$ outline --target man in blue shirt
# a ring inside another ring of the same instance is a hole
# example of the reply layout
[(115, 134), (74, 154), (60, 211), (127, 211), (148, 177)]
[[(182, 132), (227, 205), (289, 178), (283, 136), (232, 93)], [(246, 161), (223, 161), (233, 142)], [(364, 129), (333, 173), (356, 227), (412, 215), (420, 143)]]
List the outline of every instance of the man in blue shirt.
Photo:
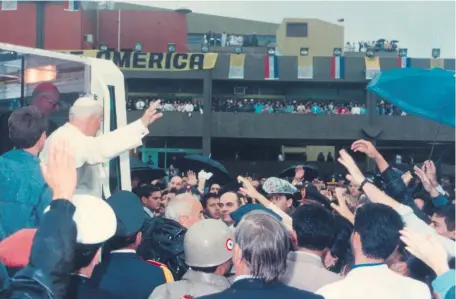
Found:
[(8, 120), (9, 133), (10, 139), (15, 148), (0, 156), (0, 241), (17, 231), (24, 228), (33, 228), (37, 227), (45, 208), (49, 205), (52, 199), (52, 192), (45, 182), (40, 167), (40, 162), (38, 155), (44, 146), (46, 138), (46, 131), (48, 126), (48, 122), (45, 115), (35, 107), (30, 106), (13, 111)]

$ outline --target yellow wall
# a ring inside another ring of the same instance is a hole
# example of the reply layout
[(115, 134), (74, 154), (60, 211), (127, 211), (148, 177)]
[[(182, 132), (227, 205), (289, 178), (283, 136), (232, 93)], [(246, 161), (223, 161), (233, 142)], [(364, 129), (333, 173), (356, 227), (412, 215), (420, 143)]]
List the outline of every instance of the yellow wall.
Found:
[[(316, 19), (284, 19), (277, 30), (276, 36), (277, 44), (280, 54), (286, 56), (299, 56), (301, 46), (309, 48), (309, 56), (333, 56), (333, 52), (334, 48), (344, 48), (344, 27), (339, 25)], [(286, 33), (287, 22), (294, 23), (308, 23), (308, 37), (306, 38), (287, 37)]]

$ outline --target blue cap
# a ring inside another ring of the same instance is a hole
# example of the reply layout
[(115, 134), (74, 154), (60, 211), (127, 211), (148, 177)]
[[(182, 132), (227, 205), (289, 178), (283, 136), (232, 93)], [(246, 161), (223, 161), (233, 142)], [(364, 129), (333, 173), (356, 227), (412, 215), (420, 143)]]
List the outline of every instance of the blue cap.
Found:
[(280, 216), (270, 209), (264, 207), (263, 205), (259, 204), (247, 204), (245, 205), (240, 207), (236, 210), (231, 213), (230, 214), (231, 217), (235, 223), (235, 224), (239, 223), (244, 216), (250, 212), (258, 210), (264, 211), (272, 215), (280, 221), (283, 219)]

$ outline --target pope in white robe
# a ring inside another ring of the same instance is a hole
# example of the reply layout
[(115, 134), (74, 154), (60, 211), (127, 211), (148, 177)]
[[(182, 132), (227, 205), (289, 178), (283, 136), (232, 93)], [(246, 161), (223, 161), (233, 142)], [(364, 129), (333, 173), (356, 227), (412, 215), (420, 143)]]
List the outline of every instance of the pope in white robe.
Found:
[(148, 126), (157, 119), (161, 117), (163, 113), (158, 113), (156, 108), (160, 101), (151, 104), (140, 119), (116, 130), (97, 136), (103, 117), (103, 107), (99, 102), (90, 97), (82, 97), (75, 101), (69, 112), (69, 121), (51, 134), (47, 139), (43, 150), (40, 155), (40, 159), (46, 164), (49, 147), (53, 140), (61, 139), (63, 138), (68, 140), (70, 146), (74, 151), (78, 177), (78, 181), (75, 194), (84, 194), (102, 198), (102, 184), (107, 181), (106, 176), (103, 176), (104, 171), (102, 165), (103, 164), (125, 152), (142, 145), (142, 138), (149, 133)]

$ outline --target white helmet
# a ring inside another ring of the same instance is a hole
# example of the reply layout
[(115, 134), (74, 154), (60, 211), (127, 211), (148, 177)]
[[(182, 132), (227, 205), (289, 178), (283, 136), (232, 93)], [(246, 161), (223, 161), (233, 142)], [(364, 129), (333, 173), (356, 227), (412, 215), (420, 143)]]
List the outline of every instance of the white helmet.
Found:
[(184, 241), (185, 261), (188, 266), (193, 267), (207, 268), (221, 265), (232, 258), (233, 242), (233, 234), (231, 229), (226, 224), (219, 220), (211, 219), (206, 219), (193, 224), (188, 230), (185, 235)]

